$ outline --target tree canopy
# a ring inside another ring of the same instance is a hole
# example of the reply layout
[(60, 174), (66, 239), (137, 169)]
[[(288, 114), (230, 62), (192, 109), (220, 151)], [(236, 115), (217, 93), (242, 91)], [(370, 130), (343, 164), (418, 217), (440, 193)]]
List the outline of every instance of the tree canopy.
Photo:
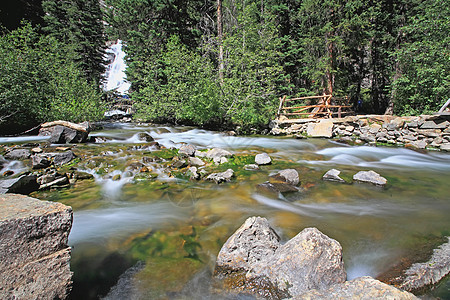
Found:
[[(92, 103), (100, 103), (100, 86), (104, 69), (104, 51), (107, 40), (123, 39), (127, 56), (127, 77), (131, 84), (130, 94), (140, 119), (215, 127), (240, 126), (243, 132), (265, 127), (275, 114), (280, 96), (300, 96), (332, 93), (336, 96), (349, 96), (353, 103), (362, 103), (361, 112), (373, 113), (420, 114), (436, 111), (450, 96), (450, 9), (445, 2), (436, 0), (391, 1), (349, 0), (213, 0), (170, 1), (152, 0), (32, 0), (27, 7), (22, 1), (18, 16), (29, 19), (33, 24), (14, 30), (14, 22), (3, 20), (2, 52), (2, 74), (9, 74), (0, 80), (2, 117), (16, 118), (16, 123), (47, 118), (50, 113), (46, 108), (56, 105), (72, 109), (76, 103)], [(15, 112), (35, 106), (39, 107), (32, 114), (28, 111), (19, 118)], [(86, 117), (100, 114), (85, 112)], [(40, 9), (29, 10), (32, 5)]]

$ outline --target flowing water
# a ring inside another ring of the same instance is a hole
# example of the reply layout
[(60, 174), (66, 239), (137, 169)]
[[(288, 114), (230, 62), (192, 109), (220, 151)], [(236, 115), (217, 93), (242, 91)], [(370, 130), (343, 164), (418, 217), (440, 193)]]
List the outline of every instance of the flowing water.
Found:
[(120, 94), (126, 94), (128, 91), (131, 85), (126, 79), (125, 70), (126, 70), (125, 53), (122, 49), (122, 42), (123, 41), (119, 40), (107, 49), (106, 48), (106, 52), (108, 56), (112, 56), (113, 60), (107, 67), (105, 75), (104, 91), (115, 91)]
[[(366, 275), (375, 277), (389, 270), (397, 263), (428, 251), (450, 234), (450, 154), (435, 152), (416, 152), (410, 149), (343, 145), (324, 139), (295, 139), (268, 137), (235, 137), (209, 131), (186, 127), (156, 127), (140, 125), (114, 124), (92, 135), (107, 137), (108, 143), (75, 147), (82, 161), (79, 168), (95, 174), (95, 180), (81, 181), (70, 189), (38, 193), (36, 197), (58, 201), (74, 207), (74, 224), (68, 241), (74, 250), (71, 265), (74, 275), (73, 299), (93, 299), (107, 295), (106, 299), (215, 299), (210, 293), (210, 279), (216, 257), (223, 243), (249, 216), (265, 216), (285, 242), (304, 228), (313, 226), (342, 244), (348, 279)], [(241, 166), (227, 166), (235, 169), (237, 177), (233, 182), (218, 185), (203, 181), (190, 181), (173, 175), (158, 162), (148, 160), (147, 164), (158, 177), (148, 180), (132, 179), (137, 172), (133, 165), (158, 150), (141, 144), (138, 133), (149, 133), (161, 146), (178, 148), (184, 143), (195, 145), (199, 149), (219, 147), (247, 158), (261, 152), (268, 152), (274, 163), (257, 171), (244, 171)], [(299, 172), (303, 192), (281, 196), (259, 194), (254, 186), (268, 180), (269, 175), (286, 168), (296, 168)], [(389, 180), (387, 187), (381, 188), (365, 184), (344, 184), (321, 181), (322, 175), (331, 168), (342, 170), (341, 176), (349, 183), (356, 172), (363, 170), (373, 170)], [(428, 293), (445, 298), (450, 295), (447, 281), (438, 289)]]

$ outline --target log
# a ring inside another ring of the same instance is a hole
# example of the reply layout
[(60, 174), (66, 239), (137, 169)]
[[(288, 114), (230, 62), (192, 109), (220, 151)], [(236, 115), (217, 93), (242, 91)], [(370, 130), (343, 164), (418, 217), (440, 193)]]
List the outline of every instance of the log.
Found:
[(82, 125), (77, 124), (66, 121), (58, 120), (59, 121), (48, 122), (41, 125), (42, 128), (47, 128), (59, 125), (73, 129), (79, 131), (85, 132), (89, 132), (88, 128)]

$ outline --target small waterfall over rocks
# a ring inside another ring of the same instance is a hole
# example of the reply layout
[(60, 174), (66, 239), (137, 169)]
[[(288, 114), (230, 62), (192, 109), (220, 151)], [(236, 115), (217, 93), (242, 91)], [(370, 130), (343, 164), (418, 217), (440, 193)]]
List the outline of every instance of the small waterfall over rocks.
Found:
[(105, 74), (105, 80), (103, 85), (104, 91), (114, 91), (117, 93), (122, 95), (127, 94), (131, 84), (126, 80), (126, 76), (125, 71), (127, 66), (124, 59), (126, 54), (122, 49), (122, 41), (117, 39), (117, 43), (113, 44), (106, 50), (107, 54), (107, 59), (112, 62), (107, 66)]

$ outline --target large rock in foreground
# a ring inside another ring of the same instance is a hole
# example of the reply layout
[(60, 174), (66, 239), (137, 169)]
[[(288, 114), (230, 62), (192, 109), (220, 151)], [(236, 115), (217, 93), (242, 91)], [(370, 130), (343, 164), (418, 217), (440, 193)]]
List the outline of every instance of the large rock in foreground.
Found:
[(300, 296), (295, 298), (299, 300), (327, 300), (331, 299), (338, 300), (344, 300), (351, 299), (355, 300), (362, 299), (384, 299), (407, 300), (420, 299), (410, 293), (400, 290), (367, 276), (365, 276), (340, 284), (333, 285), (327, 289), (323, 290), (313, 290)]
[(70, 249), (67, 245), (68, 236), (72, 225), (72, 209), (62, 204), (39, 200), (21, 195), (10, 194), (0, 196), (0, 299), (65, 299), (70, 291), (72, 273), (69, 266), (70, 256)]
[[(218, 256), (215, 271), (216, 278), (223, 280), (225, 288), (239, 292), (252, 293), (264, 297), (275, 298), (296, 297), (312, 289), (323, 289), (333, 284), (342, 283), (347, 279), (342, 258), (342, 249), (339, 243), (323, 234), (315, 228), (306, 228), (295, 237), (282, 246), (279, 242), (279, 238), (266, 219), (258, 217), (251, 217), (233, 234), (223, 246)], [(232, 274), (230, 281), (228, 274)]]

